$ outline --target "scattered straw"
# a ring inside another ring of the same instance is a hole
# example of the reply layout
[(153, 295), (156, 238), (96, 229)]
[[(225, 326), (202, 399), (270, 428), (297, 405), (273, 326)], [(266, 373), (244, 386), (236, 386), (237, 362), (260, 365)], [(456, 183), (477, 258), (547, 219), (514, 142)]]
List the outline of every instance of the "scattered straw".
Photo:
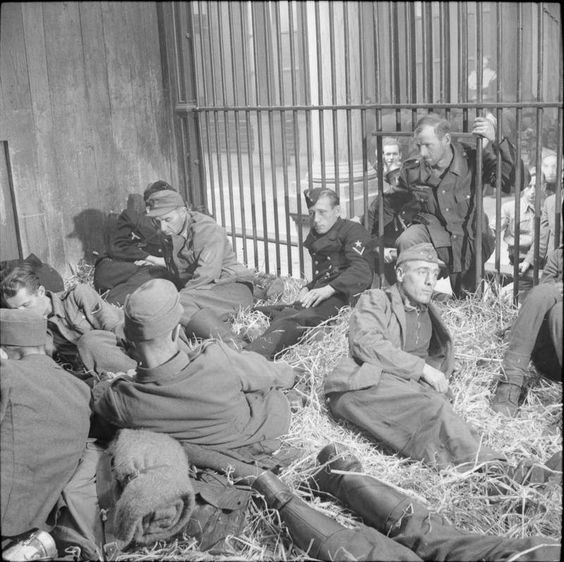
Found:
[[(304, 488), (304, 483), (316, 470), (316, 455), (323, 446), (331, 442), (344, 443), (360, 459), (364, 472), (392, 485), (425, 502), (428, 508), (462, 530), (473, 533), (514, 537), (541, 536), (561, 540), (562, 500), (562, 480), (554, 479), (543, 485), (508, 483), (501, 472), (492, 467), (484, 472), (461, 472), (452, 468), (438, 472), (421, 463), (398, 457), (350, 424), (337, 422), (330, 417), (322, 392), (324, 377), (347, 350), (347, 336), (350, 308), (344, 307), (337, 317), (308, 332), (301, 342), (276, 358), (301, 370), (296, 386), (308, 403), (293, 415), (290, 430), (284, 440), (302, 453), (282, 474), (282, 479), (300, 496), (317, 509), (350, 528), (359, 523), (358, 516), (332, 499), (315, 497)], [(516, 310), (505, 296), (491, 289), (464, 301), (454, 300), (438, 303), (445, 321), (455, 339), (456, 370), (449, 383), (454, 395), (453, 408), (477, 429), (484, 444), (505, 454), (513, 466), (524, 460), (542, 464), (562, 448), (562, 386), (543, 379), (531, 368), (525, 400), (516, 418), (507, 418), (493, 412), (488, 405), (496, 386), (506, 342), (498, 337), (516, 315)], [(278, 514), (259, 500), (250, 509), (247, 528), (241, 537), (234, 537), (228, 542), (233, 551), (222, 556), (200, 553), (190, 537), (126, 553), (120, 560), (307, 560), (309, 556), (294, 546)], [(269, 321), (249, 311), (242, 311), (234, 319), (233, 330), (253, 338)], [(293, 302), (304, 282), (288, 279), (279, 302)], [(505, 494), (492, 496), (490, 491), (495, 487), (504, 490)], [(265, 285), (273, 280), (265, 277)]]

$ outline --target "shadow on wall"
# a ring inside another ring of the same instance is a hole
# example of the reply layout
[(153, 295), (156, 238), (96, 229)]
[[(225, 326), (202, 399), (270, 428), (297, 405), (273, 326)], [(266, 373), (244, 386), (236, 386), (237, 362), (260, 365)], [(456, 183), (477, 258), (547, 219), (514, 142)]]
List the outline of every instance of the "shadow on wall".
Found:
[(74, 226), (74, 230), (66, 236), (69, 238), (77, 238), (81, 242), (83, 250), (83, 259), (88, 263), (93, 264), (99, 256), (106, 252), (106, 244), (105, 235), (108, 218), (105, 212), (95, 209), (87, 209), (82, 211), (73, 218)]

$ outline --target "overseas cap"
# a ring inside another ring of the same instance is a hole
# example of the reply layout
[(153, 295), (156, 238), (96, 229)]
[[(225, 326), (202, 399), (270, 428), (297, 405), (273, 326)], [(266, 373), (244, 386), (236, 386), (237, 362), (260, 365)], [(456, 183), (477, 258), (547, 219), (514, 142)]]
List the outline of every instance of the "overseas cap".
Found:
[(124, 332), (127, 339), (131, 341), (147, 341), (166, 334), (173, 330), (179, 323), (183, 310), (176, 287), (172, 282), (162, 279), (154, 279), (146, 282), (126, 298), (124, 306)]
[(45, 345), (47, 341), (47, 320), (37, 314), (27, 310), (0, 308), (0, 344), (27, 347), (33, 347)]
[(409, 261), (414, 261), (419, 260), (437, 264), (438, 266), (445, 265), (439, 259), (435, 249), (431, 243), (420, 243), (402, 251), (399, 255), (396, 262), (396, 267), (400, 266), (403, 263)]
[(307, 189), (303, 192), (307, 207), (309, 208), (316, 204), (318, 200), (321, 196), (328, 196), (334, 199), (334, 204), (337, 205), (339, 204), (339, 198), (335, 191), (327, 188), (315, 188), (311, 189)]
[(153, 193), (146, 199), (147, 211), (148, 216), (156, 217), (164, 215), (177, 208), (185, 206), (185, 203), (180, 194), (176, 191), (164, 190)]

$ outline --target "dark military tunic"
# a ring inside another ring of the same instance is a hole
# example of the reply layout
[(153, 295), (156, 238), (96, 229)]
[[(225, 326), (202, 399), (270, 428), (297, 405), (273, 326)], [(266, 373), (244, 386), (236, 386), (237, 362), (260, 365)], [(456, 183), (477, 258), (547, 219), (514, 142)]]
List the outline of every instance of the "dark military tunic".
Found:
[(310, 290), (320, 288), (330, 285), (337, 292), (316, 306), (304, 308), (297, 304), (277, 312), (266, 332), (249, 344), (246, 349), (253, 351), (271, 359), (279, 352), (296, 343), (308, 327), (313, 327), (337, 314), (340, 308), (350, 303), (359, 294), (370, 287), (372, 282), (374, 258), (369, 246), (370, 235), (362, 225), (345, 219), (338, 218), (336, 223), (327, 233), (318, 234), (312, 229), (305, 240), (304, 245), (311, 255), (313, 266), (313, 280), (306, 286)]
[[(434, 248), (452, 248), (452, 259), (447, 252), (439, 252), (439, 257), (448, 264), (451, 273), (465, 272), (470, 269), (474, 254), (474, 247), (477, 229), (476, 202), (476, 150), (468, 145), (452, 143), (453, 159), (448, 169), (439, 177), (434, 174), (429, 166), (422, 160), (407, 160), (401, 168), (397, 192), (407, 191), (418, 205), (418, 210), (413, 217), (407, 217), (407, 209), (400, 213), (409, 223), (426, 225)], [(497, 153), (501, 156), (501, 183), (503, 192), (509, 192), (514, 179), (515, 163), (515, 149), (508, 140), (504, 139), (500, 144), (490, 142), (483, 151), (482, 182), (496, 185)], [(485, 237), (490, 239), (485, 250), (490, 253), (483, 256), (484, 262), (494, 249), (492, 232), (485, 228)], [(487, 225), (485, 213), (483, 225)]]
[(312, 228), (303, 245), (308, 249), (311, 256), (313, 265), (313, 280), (306, 286), (309, 290), (330, 285), (337, 292), (342, 294), (350, 301), (353, 296), (358, 294), (370, 287), (373, 273), (373, 259), (369, 250), (370, 242), (370, 235), (362, 225), (345, 219), (338, 218), (336, 223), (327, 233), (318, 234)]

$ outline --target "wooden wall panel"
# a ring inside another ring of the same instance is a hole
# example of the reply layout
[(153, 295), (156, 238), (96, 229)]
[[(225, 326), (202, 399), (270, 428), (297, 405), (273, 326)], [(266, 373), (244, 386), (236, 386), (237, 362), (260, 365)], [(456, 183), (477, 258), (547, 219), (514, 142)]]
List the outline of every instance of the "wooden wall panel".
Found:
[(7, 141), (13, 169), (14, 189), (24, 255), (32, 251), (65, 273), (83, 257), (92, 262), (96, 252), (103, 252), (103, 228), (108, 212), (118, 212), (124, 207), (129, 193), (142, 191), (148, 183), (160, 178), (175, 184), (179, 181), (172, 127), (170, 93), (163, 80), (157, 7), (156, 2), (37, 2), (1, 4), (0, 71), (0, 140)]

